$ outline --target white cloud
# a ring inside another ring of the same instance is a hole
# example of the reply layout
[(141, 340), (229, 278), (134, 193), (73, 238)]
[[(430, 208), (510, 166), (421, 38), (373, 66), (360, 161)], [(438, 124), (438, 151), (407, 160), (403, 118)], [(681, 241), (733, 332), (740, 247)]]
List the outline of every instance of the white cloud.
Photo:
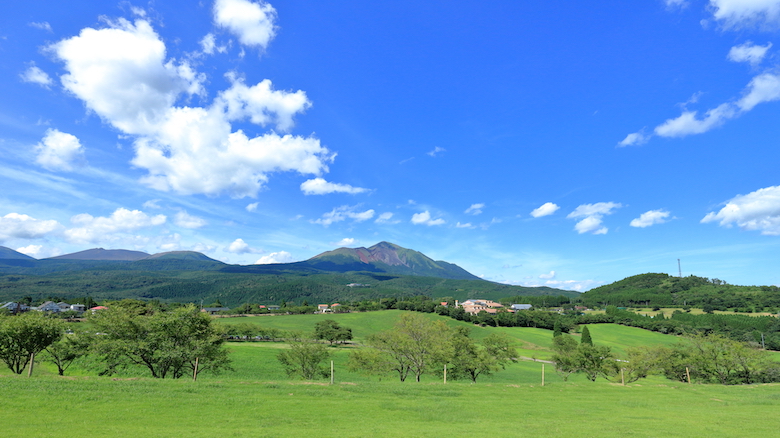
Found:
[(435, 157), (442, 152), (445, 152), (446, 150), (447, 149), (437, 146), (434, 149), (428, 152), (427, 151), (427, 155), (432, 156), (430, 157)]
[(283, 251), (274, 252), (262, 257), (255, 262), (255, 264), (267, 264), (286, 263), (290, 263), (294, 261), (293, 257), (289, 252)]
[(161, 225), (165, 223), (167, 219), (164, 215), (149, 216), (144, 212), (137, 210), (128, 210), (124, 208), (118, 208), (108, 217), (94, 217), (89, 214), (80, 214), (72, 217), (71, 221), (75, 227), (65, 231), (66, 238), (73, 243), (94, 243), (103, 240), (111, 239), (113, 234), (137, 230), (137, 229)]
[(202, 53), (211, 55), (216, 52), (221, 53), (226, 53), (229, 47), (225, 46), (218, 46), (216, 43), (216, 38), (214, 34), (209, 33), (201, 39), (200, 43), (202, 48)]
[(618, 146), (622, 147), (636, 145), (640, 145), (646, 143), (652, 136), (648, 135), (641, 131), (637, 132), (628, 134), (623, 140), (618, 143)]
[(303, 112), (311, 106), (311, 102), (307, 98), (306, 93), (301, 90), (293, 92), (274, 90), (271, 81), (266, 79), (253, 86), (247, 86), (242, 79), (233, 74), (227, 74), (228, 79), (233, 83), (230, 88), (220, 93), (216, 104), (223, 106), (228, 120), (237, 121), (248, 119), (255, 124), (263, 126), (273, 123), (279, 131), (288, 132), (294, 125), (293, 118), (295, 114)]
[(175, 215), (174, 222), (175, 225), (183, 228), (194, 229), (200, 228), (207, 225), (207, 221), (203, 219), (189, 214), (185, 211), (180, 211)]
[(27, 245), (29, 246), (17, 248), (16, 251), (29, 256), (36, 258), (38, 258), (42, 251), (43, 245)]
[(746, 91), (741, 99), (736, 103), (741, 111), (746, 112), (751, 110), (758, 104), (771, 101), (780, 100), (780, 74), (765, 73), (757, 76), (752, 79)]
[(772, 43), (768, 42), (766, 46), (762, 46), (756, 45), (749, 41), (741, 45), (732, 47), (728, 54), (728, 59), (734, 62), (746, 62), (755, 67), (763, 60), (768, 50), (772, 47)]
[(478, 204), (473, 204), (468, 208), (464, 211), (464, 213), (474, 215), (478, 215), (482, 213), (483, 211), (482, 209), (485, 207), (485, 203), (476, 203)]
[(777, 28), (780, 23), (780, 0), (710, 0), (709, 6), (713, 13), (714, 18), (721, 23), (724, 28), (729, 29), (736, 29), (752, 27), (767, 28)]
[(56, 129), (48, 129), (43, 139), (35, 148), (37, 154), (36, 163), (49, 170), (73, 171), (73, 164), (84, 160), (84, 149), (77, 137), (67, 133), (62, 132)]
[(539, 275), (540, 280), (541, 279), (550, 280), (555, 278), (556, 277), (556, 273), (555, 271), (551, 271), (547, 274), (543, 274)]
[(470, 223), (463, 223), (457, 222), (456, 224), (456, 228), (466, 228), (471, 229), (476, 228)]
[(66, 89), (85, 102), (88, 108), (125, 134), (135, 136), (135, 155), (131, 164), (149, 171), (141, 182), (158, 190), (190, 194), (216, 195), (226, 192), (235, 197), (255, 196), (267, 181), (270, 172), (291, 171), (317, 176), (328, 170), (327, 164), (335, 158), (315, 137), (281, 136), (273, 132), (250, 138), (242, 130), (232, 131), (231, 122), (247, 119), (261, 125), (274, 124), (278, 130), (285, 131), (293, 125), (293, 115), (310, 105), (303, 92), (274, 91), (269, 80), (250, 87), (231, 74), (232, 86), (218, 95), (209, 107), (174, 106), (183, 95), (206, 95), (203, 86), (205, 75), (195, 72), (187, 61), (166, 60), (165, 45), (146, 20), (131, 22), (121, 19), (101, 29), (85, 28), (79, 35), (53, 44), (49, 48), (65, 65), (67, 72), (61, 79)]
[(333, 223), (343, 221), (347, 219), (351, 219), (356, 222), (362, 222), (371, 219), (375, 213), (375, 212), (372, 208), (363, 212), (354, 211), (358, 206), (345, 206), (347, 205), (335, 208), (330, 212), (323, 214), (322, 218), (311, 222), (321, 224), (327, 227)]
[(49, 75), (41, 69), (32, 63), (28, 69), (23, 72), (19, 77), (25, 82), (30, 83), (34, 83), (42, 86), (48, 88), (53, 82)]
[(666, 5), (668, 9), (681, 9), (687, 7), (689, 4), (688, 0), (663, 0)]
[(30, 26), (38, 29), (45, 30), (49, 32), (53, 32), (53, 30), (49, 22), (32, 22), (28, 24)]
[(11, 238), (32, 239), (40, 238), (54, 232), (58, 231), (63, 227), (55, 220), (39, 220), (24, 214), (10, 213), (0, 217), (0, 242)]
[(255, 253), (262, 253), (263, 251), (253, 248), (248, 244), (240, 238), (238, 238), (225, 248), (225, 251), (232, 253), (238, 254)]
[(583, 204), (579, 206), (571, 213), (566, 217), (573, 219), (583, 218), (575, 225), (575, 230), (580, 234), (586, 233), (597, 234), (607, 234), (608, 228), (602, 226), (602, 217), (613, 213), (615, 209), (622, 207), (621, 203), (605, 202), (592, 204)]
[(724, 103), (715, 108), (708, 111), (703, 118), (699, 119), (696, 111), (685, 111), (677, 119), (670, 119), (655, 128), (655, 134), (664, 137), (682, 137), (687, 135), (704, 133), (718, 126), (751, 110), (758, 104), (773, 101), (780, 100), (780, 75), (771, 73), (764, 73), (754, 77), (743, 92), (743, 97), (734, 103), (730, 102)]
[(142, 205), (144, 208), (151, 209), (160, 209), (161, 207), (159, 204), (160, 200), (158, 199), (153, 199), (155, 200), (150, 200), (143, 203)]
[(393, 216), (394, 216), (392, 212), (386, 212), (379, 215), (375, 222), (379, 224), (396, 224), (400, 222), (401, 221), (396, 220), (392, 220)]
[(530, 213), (532, 217), (537, 218), (546, 216), (554, 214), (560, 207), (552, 202), (548, 202), (535, 209)]
[(254, 212), (257, 211), (259, 204), (258, 202), (254, 202), (256, 203), (251, 203), (246, 206), (246, 211), (250, 212)]
[(666, 222), (670, 214), (670, 212), (663, 210), (652, 210), (641, 214), (639, 218), (634, 219), (630, 222), (630, 226), (635, 227), (643, 228), (651, 226), (655, 224), (661, 224)]
[(213, 9), (215, 23), (219, 26), (227, 29), (238, 38), (243, 45), (254, 47), (264, 50), (276, 34), (275, 22), (277, 17), (276, 10), (268, 3), (262, 1), (256, 2), (244, 0), (216, 0)]
[(780, 235), (780, 186), (773, 186), (757, 190), (746, 195), (739, 195), (726, 202), (725, 206), (718, 212), (709, 212), (701, 221), (702, 223), (717, 222), (722, 226), (729, 227), (735, 224), (744, 230), (759, 231), (765, 235)]
[(694, 134), (701, 134), (721, 125), (726, 121), (737, 116), (736, 108), (730, 103), (724, 103), (713, 109), (706, 112), (703, 118), (697, 118), (697, 111), (685, 111), (678, 117), (674, 119), (668, 119), (662, 124), (656, 127), (654, 131), (656, 135), (663, 137), (682, 137)]
[(432, 219), (430, 212), (427, 210), (421, 213), (417, 213), (412, 216), (411, 222), (416, 225), (425, 225), (430, 226), (441, 225), (446, 222), (440, 218), (436, 219)]
[(332, 193), (343, 193), (354, 194), (366, 192), (368, 189), (353, 186), (346, 184), (331, 183), (322, 178), (316, 178), (305, 181), (300, 187), (305, 195), (322, 195)]
[(343, 238), (343, 239), (336, 243), (335, 242), (335, 246), (342, 247), (352, 246), (358, 243), (359, 243), (359, 241), (353, 238)]

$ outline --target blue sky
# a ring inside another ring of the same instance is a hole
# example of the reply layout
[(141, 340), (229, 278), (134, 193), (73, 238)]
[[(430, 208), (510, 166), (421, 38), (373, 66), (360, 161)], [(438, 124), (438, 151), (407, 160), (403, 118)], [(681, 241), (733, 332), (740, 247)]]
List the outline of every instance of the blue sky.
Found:
[(386, 240), (456, 264), (485, 279), (513, 284), (544, 285), (582, 291), (640, 273), (651, 272), (682, 273), (723, 279), (735, 284), (780, 284), (780, 181), (777, 173), (780, 132), (780, 0), (665, 0), (581, 2), (349, 1), (273, 1), (226, 0), (191, 2), (157, 0), (150, 2), (19, 2), (1, 7), (0, 31), (0, 244), (39, 258), (99, 247), (147, 251), (197, 250), (225, 262), (242, 264), (298, 261), (341, 246), (368, 246)]

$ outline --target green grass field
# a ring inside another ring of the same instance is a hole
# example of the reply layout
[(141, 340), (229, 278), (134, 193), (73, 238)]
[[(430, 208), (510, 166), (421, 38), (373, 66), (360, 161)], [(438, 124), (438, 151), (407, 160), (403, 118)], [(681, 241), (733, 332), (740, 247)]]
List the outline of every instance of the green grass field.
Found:
[[(775, 437), (780, 426), (780, 384), (739, 386), (689, 385), (653, 377), (625, 386), (604, 381), (591, 382), (576, 374), (564, 383), (550, 364), (545, 365), (545, 386), (541, 386), (542, 363), (529, 360), (509, 365), (505, 371), (478, 380), (477, 384), (450, 381), (445, 385), (435, 374), (425, 375), (422, 382), (400, 382), (393, 375), (380, 379), (349, 372), (343, 367), (353, 346), (332, 347), (336, 385), (288, 379), (276, 359), (276, 353), (286, 345), (280, 342), (230, 342), (234, 371), (217, 376), (204, 375), (197, 380), (153, 380), (140, 372), (114, 377), (97, 377), (82, 366), (59, 378), (48, 364), (37, 365), (32, 379), (0, 369), (0, 419), (3, 437), (85, 437), (126, 436), (153, 437), (274, 437), (287, 436), (354, 437), (524, 436), (543, 437)], [(285, 316), (219, 319), (220, 324), (251, 322), (286, 330), (311, 331), (318, 320), (330, 318), (352, 328), (357, 341), (392, 326), (400, 311), (349, 314)], [(595, 344), (607, 345), (620, 354), (629, 346), (675, 343), (677, 338), (630, 327), (607, 324), (589, 326)], [(492, 332), (503, 331), (516, 340), (522, 355), (542, 360), (550, 357), (551, 331), (531, 328), (473, 328), (473, 337), (481, 338)], [(446, 318), (449, 325), (465, 324)]]

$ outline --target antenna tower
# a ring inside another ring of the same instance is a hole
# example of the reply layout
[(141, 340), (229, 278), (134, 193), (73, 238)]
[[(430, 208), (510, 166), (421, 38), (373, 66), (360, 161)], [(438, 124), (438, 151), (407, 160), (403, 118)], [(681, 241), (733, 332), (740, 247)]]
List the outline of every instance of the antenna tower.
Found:
[(678, 259), (678, 275), (681, 279), (682, 275), (681, 272), (681, 268), (680, 259)]

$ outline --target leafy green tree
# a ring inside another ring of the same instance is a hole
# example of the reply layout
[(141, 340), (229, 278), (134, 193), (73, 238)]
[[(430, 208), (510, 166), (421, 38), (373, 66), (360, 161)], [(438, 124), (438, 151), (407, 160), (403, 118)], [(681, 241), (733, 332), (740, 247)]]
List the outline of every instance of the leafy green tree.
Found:
[(0, 358), (15, 374), (21, 374), (28, 364), (30, 359), (58, 340), (63, 335), (63, 326), (60, 320), (49, 318), (38, 312), (27, 312), (27, 313), (11, 317), (0, 317)]
[(586, 344), (593, 345), (593, 342), (587, 325), (584, 325), (582, 329), (580, 343), (582, 344)]
[(45, 354), (42, 355), (42, 359), (57, 366), (59, 376), (63, 376), (65, 372), (75, 360), (88, 354), (91, 345), (95, 336), (90, 332), (85, 331), (78, 333), (65, 334), (60, 340), (49, 345), (45, 350)]
[(577, 369), (585, 374), (589, 380), (594, 381), (601, 375), (607, 376), (609, 372), (609, 364), (615, 359), (608, 346), (597, 346), (587, 343), (580, 343), (574, 356)]
[(307, 380), (311, 380), (319, 377), (323, 377), (327, 376), (327, 371), (322, 362), (329, 358), (330, 354), (325, 346), (312, 340), (295, 336), (291, 339), (288, 339), (289, 349), (284, 349), (278, 353), (277, 358), (284, 367), (286, 373), (290, 376), (297, 376)]
[(155, 312), (150, 315), (138, 314), (139, 308), (118, 306), (97, 313), (89, 320), (102, 335), (97, 337), (93, 349), (106, 365), (105, 374), (111, 374), (119, 368), (131, 365), (146, 367), (154, 378), (179, 378), (185, 375), (207, 371), (215, 373), (231, 367), (228, 352), (224, 347), (224, 332), (212, 323), (212, 319), (193, 306), (189, 305), (166, 312)]
[(432, 321), (419, 313), (403, 313), (393, 329), (374, 334), (367, 339), (367, 343), (370, 348), (356, 351), (351, 354), (349, 365), (350, 369), (367, 371), (371, 373), (382, 374), (390, 372), (397, 372), (400, 380), (404, 382), (408, 375), (413, 375), (419, 383), (421, 375), (434, 365), (443, 364), (450, 355), (450, 330), (443, 321)]
[(517, 352), (505, 334), (492, 334), (483, 339), (481, 347), (470, 336), (470, 327), (456, 327), (451, 340), (452, 345), (451, 356), (449, 360), (448, 375), (455, 379), (469, 378), (474, 384), (480, 375), (488, 375), (505, 368), (507, 363), (517, 361)]
[(315, 339), (327, 340), (331, 345), (336, 342), (344, 342), (353, 339), (352, 332), (350, 328), (342, 326), (337, 322), (331, 319), (327, 319), (316, 323), (314, 334)]
[(555, 363), (556, 372), (561, 376), (564, 381), (567, 381), (570, 375), (578, 371), (577, 361), (575, 359), (575, 355), (578, 345), (576, 340), (570, 335), (566, 334), (561, 335), (553, 338), (553, 350), (555, 353), (552, 357), (552, 359)]

